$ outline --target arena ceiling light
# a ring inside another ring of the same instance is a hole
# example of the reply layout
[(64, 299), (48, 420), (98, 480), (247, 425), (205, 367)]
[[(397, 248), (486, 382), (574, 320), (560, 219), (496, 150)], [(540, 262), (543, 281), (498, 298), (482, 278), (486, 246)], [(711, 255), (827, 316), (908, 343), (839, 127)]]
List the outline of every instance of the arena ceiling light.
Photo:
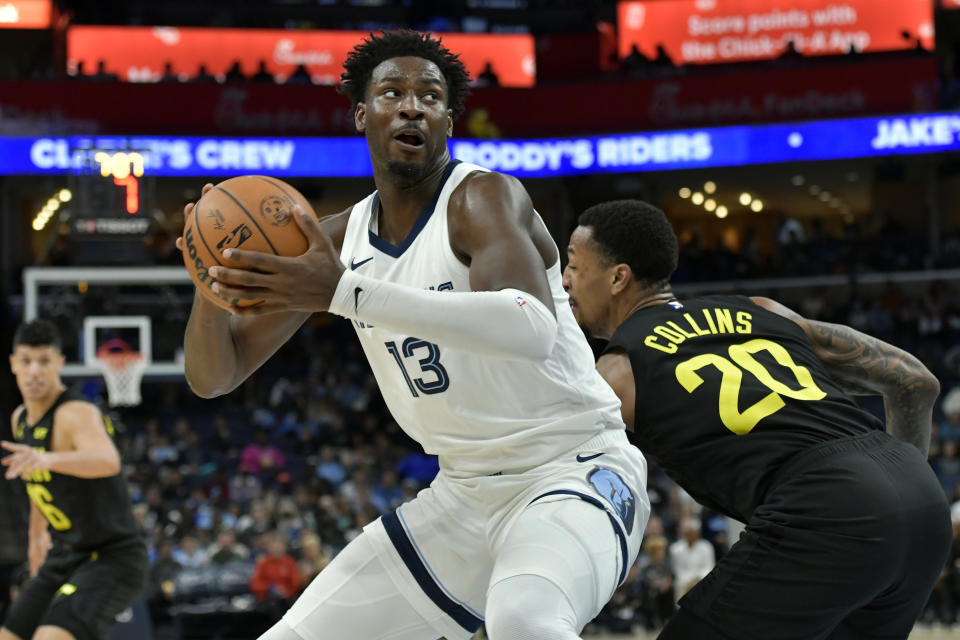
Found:
[(717, 186), (715, 182), (711, 181), (707, 181), (704, 185), (704, 192), (707, 194), (712, 194), (716, 192)]
[(690, 198), (691, 194), (691, 189), (690, 189), (686, 187), (681, 187), (683, 188), (680, 188), (678, 193), (679, 197), (683, 198), (684, 199)]
[(750, 205), (751, 210), (755, 212), (759, 212), (763, 210), (763, 204), (761, 200), (755, 198)]
[(745, 192), (740, 194), (739, 199), (740, 204), (744, 206), (749, 206), (754, 197), (749, 193)]
[(703, 193), (699, 192), (694, 192), (691, 196), (691, 202), (698, 206), (703, 204), (705, 199)]
[(711, 198), (712, 199), (707, 199), (704, 203), (704, 207), (708, 212), (712, 212), (716, 210), (717, 204), (715, 200)]
[(729, 212), (727, 206), (721, 205), (716, 208), (715, 216), (720, 219), (726, 218)]

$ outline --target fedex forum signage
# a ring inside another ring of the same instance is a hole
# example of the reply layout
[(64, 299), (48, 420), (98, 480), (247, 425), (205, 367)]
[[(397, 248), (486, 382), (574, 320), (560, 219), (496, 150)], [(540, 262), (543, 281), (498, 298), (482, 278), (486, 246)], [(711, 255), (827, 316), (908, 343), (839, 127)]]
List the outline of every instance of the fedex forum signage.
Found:
[[(269, 72), (281, 83), (302, 63), (316, 84), (338, 84), (343, 63), (349, 51), (369, 34), (363, 31), (312, 31), (269, 29), (222, 29), (218, 28), (91, 26), (71, 26), (67, 34), (68, 70), (74, 74), (82, 61), (84, 73), (92, 73), (102, 59), (107, 70), (127, 81), (154, 82), (160, 79), (168, 62), (173, 72), (184, 80), (197, 74), (201, 64), (210, 75), (222, 77), (235, 62), (239, 62), (243, 73), (248, 77), (257, 72), (262, 60)], [(526, 34), (458, 34), (437, 34), (449, 49), (460, 55), (472, 77), (477, 77), (489, 62), (502, 86), (529, 87), (535, 84), (534, 38)]]
[(914, 48), (918, 38), (925, 49), (932, 50), (934, 45), (933, 4), (932, 0), (637, 0), (618, 3), (619, 51), (621, 57), (627, 56), (634, 45), (649, 58), (656, 58), (658, 45), (662, 45), (675, 64), (707, 64), (776, 58), (784, 53), (789, 41), (802, 55), (835, 55), (847, 53), (853, 48), (860, 52), (884, 51)]

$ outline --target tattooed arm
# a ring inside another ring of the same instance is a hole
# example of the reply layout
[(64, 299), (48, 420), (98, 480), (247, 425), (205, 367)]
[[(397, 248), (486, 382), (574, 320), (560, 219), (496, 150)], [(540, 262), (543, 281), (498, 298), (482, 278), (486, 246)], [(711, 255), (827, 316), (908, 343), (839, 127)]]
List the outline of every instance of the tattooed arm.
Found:
[(926, 456), (929, 447), (933, 407), (941, 389), (938, 380), (915, 356), (894, 346), (846, 326), (806, 319), (783, 305), (767, 298), (753, 297), (753, 301), (764, 308), (792, 320), (802, 328), (812, 343), (817, 354), (834, 380), (846, 392), (855, 395), (883, 395), (887, 429), (896, 438), (914, 445)]

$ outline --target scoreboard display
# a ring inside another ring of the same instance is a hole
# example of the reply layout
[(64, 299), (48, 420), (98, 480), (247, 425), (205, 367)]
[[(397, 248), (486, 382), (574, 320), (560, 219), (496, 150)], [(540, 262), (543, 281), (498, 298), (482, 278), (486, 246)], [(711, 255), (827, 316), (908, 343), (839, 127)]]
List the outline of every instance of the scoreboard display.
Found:
[(73, 193), (70, 209), (70, 233), (76, 249), (75, 261), (80, 264), (143, 264), (152, 261), (145, 242), (153, 233), (154, 179), (147, 168), (143, 153), (135, 150), (73, 149), (70, 154), (74, 161), (69, 177), (70, 188)]

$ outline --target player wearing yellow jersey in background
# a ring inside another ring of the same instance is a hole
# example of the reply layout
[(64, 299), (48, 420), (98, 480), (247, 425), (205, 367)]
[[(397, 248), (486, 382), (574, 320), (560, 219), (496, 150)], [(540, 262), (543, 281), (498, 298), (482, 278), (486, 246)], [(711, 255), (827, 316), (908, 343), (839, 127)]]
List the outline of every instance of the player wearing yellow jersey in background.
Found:
[(55, 327), (47, 321), (37, 320), (21, 325), (16, 332), (10, 363), (24, 402), (12, 412), (11, 423), (16, 442), (3, 441), (2, 447), (10, 454), (3, 458), (6, 479), (22, 477), (31, 501), (29, 556), (31, 578), (12, 606), (0, 632), (0, 640), (103, 640), (107, 637), (117, 614), (134, 604), (144, 586), (148, 569), (147, 551), (134, 519), (118, 452), (111, 438), (112, 427), (96, 406), (67, 390), (59, 375), (65, 361)]

